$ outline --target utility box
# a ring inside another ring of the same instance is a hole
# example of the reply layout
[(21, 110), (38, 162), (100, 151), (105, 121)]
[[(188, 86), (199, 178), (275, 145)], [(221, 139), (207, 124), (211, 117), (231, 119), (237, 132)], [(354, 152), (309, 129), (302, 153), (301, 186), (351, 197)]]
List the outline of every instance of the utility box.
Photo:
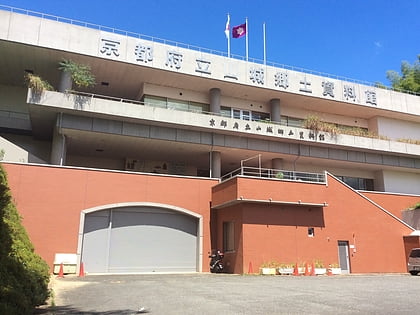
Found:
[(53, 272), (54, 274), (58, 274), (60, 270), (60, 265), (63, 264), (63, 274), (76, 274), (77, 268), (77, 255), (75, 254), (63, 253), (56, 253), (55, 255), (54, 264), (54, 268)]

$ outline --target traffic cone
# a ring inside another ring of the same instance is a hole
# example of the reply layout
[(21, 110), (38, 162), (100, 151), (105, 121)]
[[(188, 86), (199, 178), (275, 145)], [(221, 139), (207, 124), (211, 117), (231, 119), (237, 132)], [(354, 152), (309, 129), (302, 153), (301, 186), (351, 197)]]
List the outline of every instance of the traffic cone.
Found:
[(298, 263), (296, 263), (294, 267), (293, 275), (295, 276), (299, 276)]
[(253, 263), (249, 262), (248, 274), (253, 274), (253, 269), (252, 264)]
[(305, 271), (304, 275), (307, 276), (309, 276), (310, 275), (308, 263), (305, 263)]
[(312, 261), (310, 276), (315, 276), (316, 275), (315, 272), (315, 267), (313, 262)]
[(80, 264), (79, 277), (84, 277), (85, 275), (84, 269), (84, 265), (82, 261)]
[(63, 263), (60, 264), (59, 272), (57, 278), (64, 278), (63, 265)]
[(328, 276), (332, 276), (333, 275), (332, 272), (332, 268), (331, 264), (330, 264), (327, 269), (327, 274)]

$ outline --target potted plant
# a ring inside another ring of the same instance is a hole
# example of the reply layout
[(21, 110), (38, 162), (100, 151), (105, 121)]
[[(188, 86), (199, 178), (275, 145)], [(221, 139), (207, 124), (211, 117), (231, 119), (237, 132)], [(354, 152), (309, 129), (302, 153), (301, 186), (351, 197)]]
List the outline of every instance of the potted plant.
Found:
[(53, 88), (47, 81), (42, 79), (40, 76), (30, 73), (26, 73), (25, 78), (26, 83), (29, 88), (31, 88), (33, 93), (41, 94), (44, 90), (53, 90)]
[(330, 273), (333, 275), (340, 275), (341, 273), (341, 269), (338, 263), (334, 263), (329, 265)]
[(284, 176), (283, 172), (280, 171), (275, 174), (275, 178), (279, 179), (283, 179), (284, 177)]
[(43, 79), (39, 76), (32, 73), (26, 73), (25, 76), (25, 81), (27, 85), (31, 90), (32, 94), (31, 95), (32, 100), (36, 102), (40, 100), (42, 92), (46, 90), (54, 90), (52, 86), (45, 80)]
[(286, 263), (280, 263), (279, 265), (278, 272), (279, 274), (284, 275), (288, 275), (293, 274), (294, 270), (294, 264)]
[(322, 260), (315, 260), (314, 264), (315, 268), (315, 275), (321, 275), (326, 274), (327, 270), (324, 265), (324, 264)]
[(276, 261), (269, 261), (263, 263), (260, 268), (262, 276), (263, 275), (275, 275), (276, 273), (276, 271), (279, 265)]
[(63, 71), (63, 76), (62, 81), (60, 85), (60, 91), (68, 90), (72, 88), (72, 83), (76, 84), (77, 87), (89, 87), (95, 85), (95, 76), (91, 72), (90, 66), (82, 64), (79, 64), (71, 60), (63, 59), (59, 64), (59, 70)]

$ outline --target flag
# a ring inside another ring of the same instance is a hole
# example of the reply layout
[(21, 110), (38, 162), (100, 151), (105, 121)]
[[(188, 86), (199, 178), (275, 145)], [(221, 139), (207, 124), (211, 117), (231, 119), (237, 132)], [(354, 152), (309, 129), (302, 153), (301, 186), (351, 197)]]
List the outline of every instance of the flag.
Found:
[(228, 14), (227, 19), (225, 30), (225, 34), (227, 38), (228, 39), (229, 39), (230, 27), (230, 14), (229, 16)]
[(247, 31), (246, 27), (246, 23), (240, 25), (232, 27), (232, 37), (235, 38), (239, 38), (245, 35), (246, 35)]

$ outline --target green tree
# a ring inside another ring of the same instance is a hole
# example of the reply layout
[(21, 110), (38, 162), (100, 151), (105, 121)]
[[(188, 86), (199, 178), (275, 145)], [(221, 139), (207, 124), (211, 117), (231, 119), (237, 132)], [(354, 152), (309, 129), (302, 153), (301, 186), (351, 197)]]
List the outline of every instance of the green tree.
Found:
[(411, 92), (420, 93), (420, 54), (419, 54), (416, 61), (412, 65), (406, 61), (401, 62), (401, 75), (395, 71), (391, 70), (387, 71), (387, 78), (391, 83), (393, 88), (398, 90), (411, 91)]
[(34, 248), (25, 229), (21, 223), (21, 219), (13, 202), (4, 169), (0, 166), (0, 314), (32, 314), (35, 306), (40, 305), (45, 303), (49, 295), (48, 285), (49, 279), (49, 268), (45, 261), (38, 255), (34, 252)]

